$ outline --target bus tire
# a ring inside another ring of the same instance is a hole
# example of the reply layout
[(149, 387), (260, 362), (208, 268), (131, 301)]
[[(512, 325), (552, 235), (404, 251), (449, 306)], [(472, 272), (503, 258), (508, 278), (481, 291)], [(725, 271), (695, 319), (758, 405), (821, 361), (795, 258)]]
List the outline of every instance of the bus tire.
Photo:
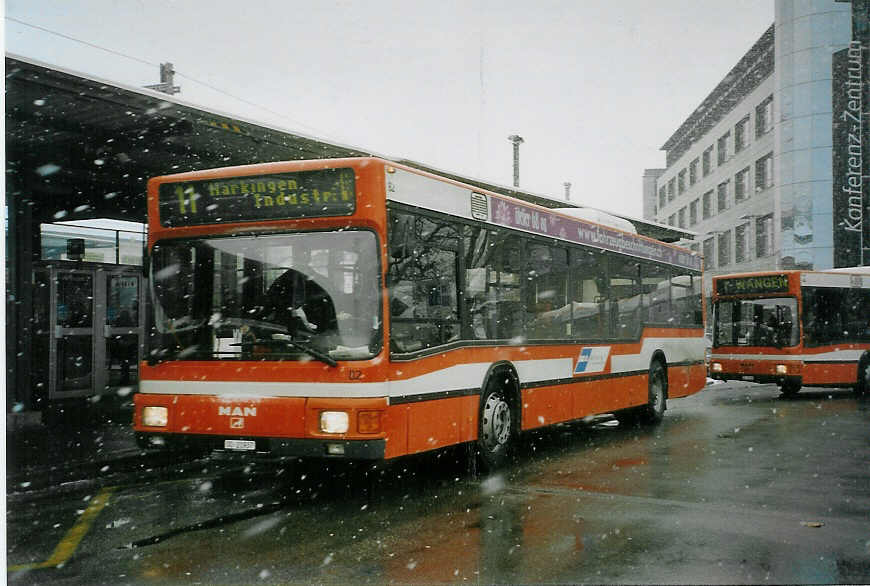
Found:
[(789, 398), (794, 397), (800, 390), (802, 385), (800, 381), (792, 379), (785, 379), (780, 386), (781, 397)]
[(506, 389), (500, 385), (489, 383), (481, 398), (477, 447), (478, 460), (484, 472), (491, 472), (505, 466), (513, 454), (518, 433), (519, 421)]
[(854, 388), (854, 392), (857, 397), (862, 397), (867, 396), (870, 391), (870, 354), (865, 354), (859, 362), (857, 373), (857, 380)]
[(650, 366), (648, 380), (648, 404), (641, 408), (638, 414), (640, 423), (646, 425), (654, 425), (660, 423), (663, 419), (666, 408), (667, 398), (667, 372), (665, 367), (660, 360), (654, 360)]

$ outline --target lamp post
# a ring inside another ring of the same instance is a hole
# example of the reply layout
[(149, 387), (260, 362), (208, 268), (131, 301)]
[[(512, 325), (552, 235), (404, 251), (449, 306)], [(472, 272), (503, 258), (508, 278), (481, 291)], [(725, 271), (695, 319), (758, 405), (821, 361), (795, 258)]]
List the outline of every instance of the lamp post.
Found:
[(174, 85), (174, 77), (175, 71), (172, 63), (167, 62), (160, 64), (160, 79), (161, 83), (157, 84), (149, 85), (144, 86), (144, 87), (172, 95), (180, 92), (180, 87)]
[(519, 145), (524, 142), (523, 138), (518, 135), (510, 135), (508, 139), (513, 145), (513, 187), (519, 187)]

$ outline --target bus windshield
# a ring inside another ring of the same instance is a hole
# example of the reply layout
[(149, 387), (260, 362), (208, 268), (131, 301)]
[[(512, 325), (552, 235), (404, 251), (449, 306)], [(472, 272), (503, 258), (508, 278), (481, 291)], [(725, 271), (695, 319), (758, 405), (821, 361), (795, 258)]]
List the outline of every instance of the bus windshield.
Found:
[(372, 231), (336, 231), (168, 240), (154, 245), (151, 269), (154, 306), (148, 357), (153, 361), (227, 359), (254, 360), (323, 360), (334, 365), (336, 360), (371, 359), (381, 347), (380, 275), (377, 239)]
[(794, 297), (778, 297), (747, 300), (723, 300), (716, 302), (714, 309), (714, 347), (723, 346), (753, 346), (784, 347), (797, 345), (799, 340), (799, 329), (795, 319), (797, 315), (797, 303)]

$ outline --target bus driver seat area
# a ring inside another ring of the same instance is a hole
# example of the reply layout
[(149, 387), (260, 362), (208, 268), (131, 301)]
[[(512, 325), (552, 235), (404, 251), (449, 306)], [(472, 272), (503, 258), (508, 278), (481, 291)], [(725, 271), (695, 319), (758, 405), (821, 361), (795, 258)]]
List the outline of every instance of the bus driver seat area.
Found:
[(286, 326), (290, 335), (297, 339), (300, 335), (319, 336), (336, 333), (338, 329), (337, 317), (333, 301), (326, 289), (315, 281), (312, 277), (294, 269), (289, 269), (271, 284), (266, 293), (266, 298), (262, 312), (263, 320)]

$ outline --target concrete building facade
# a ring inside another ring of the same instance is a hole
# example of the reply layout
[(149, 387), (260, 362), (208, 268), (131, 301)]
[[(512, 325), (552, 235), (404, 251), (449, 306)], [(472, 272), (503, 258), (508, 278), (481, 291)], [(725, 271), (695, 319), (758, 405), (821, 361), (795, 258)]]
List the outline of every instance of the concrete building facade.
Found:
[[(867, 217), (867, 178), (855, 189), (856, 164), (866, 177), (866, 147), (847, 148), (848, 133), (837, 129), (849, 120), (849, 98), (867, 94), (867, 1), (801, 0), (775, 0), (775, 21), (663, 146), (667, 168), (644, 171), (644, 212), (652, 220), (696, 232), (696, 240), (686, 244), (705, 255), (705, 291), (708, 296), (713, 275), (760, 270), (802, 268), (817, 270), (870, 263), (870, 254), (862, 261), (860, 246), (847, 239), (868, 226), (866, 221), (856, 230), (856, 216)], [(852, 191), (858, 191), (861, 211), (848, 208), (857, 199)], [(866, 117), (864, 113), (861, 144), (866, 144)], [(856, 67), (861, 81), (854, 80)]]

